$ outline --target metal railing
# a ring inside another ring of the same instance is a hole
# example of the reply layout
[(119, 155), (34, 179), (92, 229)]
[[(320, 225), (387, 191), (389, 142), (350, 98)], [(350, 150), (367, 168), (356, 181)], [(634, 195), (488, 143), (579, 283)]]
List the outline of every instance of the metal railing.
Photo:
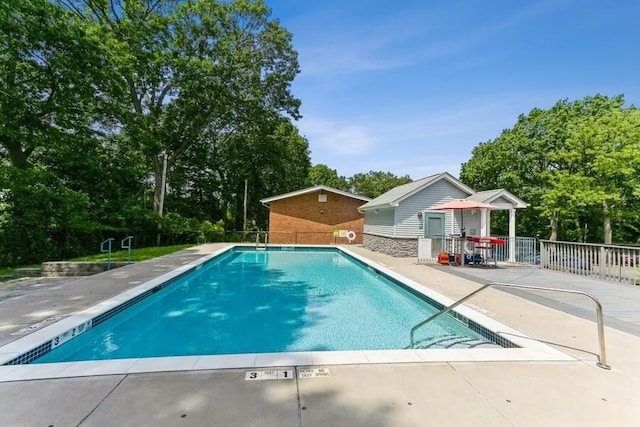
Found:
[[(531, 264), (535, 264), (539, 263), (537, 247), (537, 239), (532, 237), (519, 237), (511, 238), (503, 236), (492, 236), (505, 241), (505, 245), (492, 245), (491, 258), (497, 261), (509, 261), (512, 246), (513, 247), (514, 257), (513, 261), (520, 263)], [(473, 251), (473, 244), (468, 245), (464, 248), (465, 240), (458, 236), (447, 236), (438, 235), (426, 237), (430, 240), (430, 250), (426, 252), (430, 255), (425, 258), (421, 258), (419, 252), (419, 261), (432, 261), (437, 260), (439, 252), (445, 252), (451, 255), (467, 251)]]
[(507, 283), (493, 282), (479, 288), (455, 302), (451, 305), (442, 309), (425, 320), (417, 324), (411, 329), (410, 336), (410, 348), (414, 348), (414, 335), (416, 330), (437, 318), (447, 313), (453, 309), (486, 289), (490, 287), (498, 287), (517, 288), (544, 291), (567, 293), (584, 295), (594, 301), (596, 308), (597, 331), (598, 335), (599, 348), (598, 361), (596, 365), (601, 368), (608, 370), (612, 368), (606, 362), (606, 353), (604, 331), (604, 326), (601, 303), (593, 296), (583, 291), (570, 290), (535, 286), (511, 284)]
[[(256, 248), (266, 248), (266, 247), (268, 243), (268, 232), (261, 232), (259, 231), (254, 234), (256, 235), (255, 239), (256, 244)], [(263, 235), (264, 236), (264, 240), (262, 243), (259, 236)]]
[(100, 251), (103, 253), (107, 253), (107, 261), (106, 270), (110, 270), (111, 266), (112, 241), (113, 243), (114, 239), (114, 238), (109, 238), (103, 241), (102, 240), (100, 247)]
[(507, 236), (499, 236), (493, 236), (505, 241), (505, 245), (496, 245), (494, 251), (495, 251), (494, 256), (497, 261), (510, 261), (509, 259), (512, 252), (514, 257), (513, 261), (515, 262), (529, 264), (536, 264), (538, 252), (538, 242), (536, 238), (532, 237), (519, 237), (511, 238)]
[(134, 237), (135, 236), (128, 236), (121, 240), (121, 249), (126, 249), (127, 251), (127, 262), (131, 264), (131, 256), (132, 244)]
[(599, 244), (564, 242), (540, 240), (540, 263), (543, 268), (571, 273), (577, 275), (588, 276), (603, 280), (625, 284), (640, 285), (640, 247), (636, 246), (609, 245)]

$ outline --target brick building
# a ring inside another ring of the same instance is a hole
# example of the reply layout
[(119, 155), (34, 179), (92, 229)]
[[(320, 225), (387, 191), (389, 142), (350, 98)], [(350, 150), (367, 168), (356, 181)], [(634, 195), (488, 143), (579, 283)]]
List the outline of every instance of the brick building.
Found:
[(316, 186), (264, 199), (260, 201), (270, 209), (269, 218), (269, 243), (292, 244), (362, 243), (362, 235), (364, 223), (364, 215), (358, 211), (358, 208), (372, 199), (325, 186)]

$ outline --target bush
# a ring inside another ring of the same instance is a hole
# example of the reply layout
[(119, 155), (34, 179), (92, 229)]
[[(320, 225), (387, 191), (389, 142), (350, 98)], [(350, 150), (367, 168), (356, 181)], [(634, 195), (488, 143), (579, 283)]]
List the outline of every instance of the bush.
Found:
[(195, 218), (186, 218), (177, 213), (169, 213), (160, 219), (161, 228), (160, 231), (162, 238), (162, 243), (165, 245), (171, 244), (196, 243), (203, 243), (221, 241), (224, 237), (224, 232), (223, 221), (221, 220), (214, 224), (206, 220), (201, 222)]
[(44, 260), (76, 255), (83, 250), (81, 240), (76, 230), (85, 228), (90, 222), (89, 210), (90, 202), (86, 194), (69, 189), (58, 179), (45, 171), (37, 169), (5, 169), (1, 179), (2, 187), (0, 202), (0, 265), (12, 266), (33, 264)]

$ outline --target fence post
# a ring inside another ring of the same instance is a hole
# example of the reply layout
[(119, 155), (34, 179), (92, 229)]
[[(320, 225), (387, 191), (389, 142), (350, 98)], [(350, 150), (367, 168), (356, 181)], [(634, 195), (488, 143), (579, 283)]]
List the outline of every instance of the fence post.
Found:
[(605, 275), (606, 261), (606, 250), (604, 246), (600, 247), (599, 268), (599, 278), (601, 279), (605, 279), (606, 273)]

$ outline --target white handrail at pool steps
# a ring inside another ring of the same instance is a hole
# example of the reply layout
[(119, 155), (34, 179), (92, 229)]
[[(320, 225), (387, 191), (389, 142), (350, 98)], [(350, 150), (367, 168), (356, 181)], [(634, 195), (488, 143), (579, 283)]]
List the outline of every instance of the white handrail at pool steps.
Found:
[(256, 249), (266, 249), (268, 241), (268, 232), (264, 232), (265, 236), (264, 243), (260, 242), (260, 231), (257, 231), (256, 234)]
[(495, 282), (492, 282), (481, 287), (460, 299), (449, 306), (442, 309), (423, 321), (417, 324), (411, 329), (410, 336), (410, 348), (414, 348), (414, 335), (416, 330), (421, 327), (453, 309), (479, 293), (490, 287), (499, 287), (516, 288), (555, 292), (568, 293), (584, 295), (593, 300), (596, 306), (596, 311), (598, 338), (600, 351), (598, 355), (598, 361), (596, 365), (601, 368), (608, 370), (612, 368), (606, 362), (606, 353), (602, 309), (602, 305), (595, 297), (588, 293), (581, 291), (535, 286)]

